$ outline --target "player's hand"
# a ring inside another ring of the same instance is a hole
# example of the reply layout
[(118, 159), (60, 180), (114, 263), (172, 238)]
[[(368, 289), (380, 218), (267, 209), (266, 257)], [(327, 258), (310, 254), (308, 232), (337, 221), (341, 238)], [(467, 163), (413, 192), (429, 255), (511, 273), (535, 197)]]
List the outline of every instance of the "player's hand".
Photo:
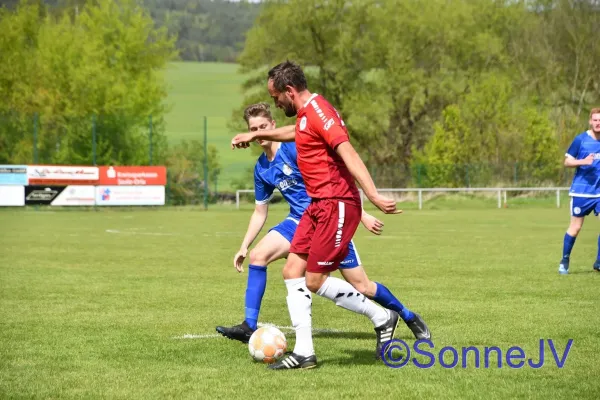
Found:
[(239, 148), (247, 148), (249, 147), (251, 142), (255, 140), (255, 136), (254, 133), (241, 133), (243, 134), (238, 134), (233, 138), (231, 143), (232, 149)]
[(381, 235), (383, 229), (384, 223), (373, 216), (365, 212), (364, 211), (361, 220), (362, 223), (365, 227), (368, 230), (372, 233), (376, 235)]
[(248, 250), (247, 248), (241, 248), (236, 254), (233, 261), (234, 263), (234, 268), (240, 273), (244, 272), (243, 265), (244, 261), (247, 256)]
[(377, 193), (373, 197), (369, 199), (373, 204), (383, 212), (387, 214), (395, 214), (402, 213), (402, 210), (396, 210), (396, 202), (394, 199), (390, 199), (381, 195)]
[(582, 166), (583, 165), (592, 165), (594, 161), (595, 157), (594, 153), (590, 154), (585, 158), (582, 160), (583, 162)]

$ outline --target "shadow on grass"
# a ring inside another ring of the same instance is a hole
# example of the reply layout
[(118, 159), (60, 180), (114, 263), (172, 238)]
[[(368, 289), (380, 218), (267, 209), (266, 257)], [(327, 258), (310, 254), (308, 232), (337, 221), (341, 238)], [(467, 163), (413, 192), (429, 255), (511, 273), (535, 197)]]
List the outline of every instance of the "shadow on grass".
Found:
[(600, 273), (592, 269), (593, 270), (585, 270), (573, 271), (569, 271), (569, 275), (587, 274), (596, 274), (600, 275)]
[(323, 358), (318, 360), (320, 366), (352, 366), (363, 365), (384, 366), (385, 364), (380, 360), (376, 360), (374, 350), (360, 349), (348, 349), (341, 352), (338, 357), (330, 358)]
[[(355, 332), (343, 331), (313, 331), (313, 337), (317, 338), (338, 339), (371, 339), (375, 342), (376, 336), (374, 331)], [(414, 336), (409, 332), (404, 332), (400, 335), (398, 331), (394, 336), (395, 339), (410, 340), (415, 340)], [(286, 333), (286, 335), (295, 336), (293, 332)]]

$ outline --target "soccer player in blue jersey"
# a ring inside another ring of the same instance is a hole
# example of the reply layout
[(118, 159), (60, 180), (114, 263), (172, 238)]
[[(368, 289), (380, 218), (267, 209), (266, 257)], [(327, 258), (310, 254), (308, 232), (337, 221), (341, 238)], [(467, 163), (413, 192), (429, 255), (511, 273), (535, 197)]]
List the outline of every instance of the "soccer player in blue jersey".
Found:
[[(241, 324), (230, 327), (219, 326), (215, 329), (224, 336), (246, 343), (256, 329), (261, 302), (265, 291), (267, 265), (276, 260), (286, 257), (289, 253), (292, 239), (304, 211), (311, 201), (306, 191), (302, 176), (297, 166), (295, 142), (284, 143), (258, 140), (258, 144), (262, 147), (264, 152), (259, 158), (254, 170), (256, 206), (241, 246), (233, 261), (236, 271), (243, 272), (242, 266), (252, 243), (258, 235), (267, 219), (268, 204), (276, 187), (290, 206), (290, 213), (286, 219), (271, 229), (250, 253), (250, 261), (245, 301), (245, 319)], [(428, 338), (430, 334), (410, 310), (404, 307), (400, 315), (395, 311), (381, 308), (354, 288), (349, 282), (329, 276), (327, 287), (318, 294), (333, 301), (339, 306), (369, 317), (373, 323), (378, 336), (377, 357), (382, 343), (392, 338), (400, 316), (417, 338)], [(275, 122), (272, 118), (269, 105), (264, 102), (246, 107), (244, 115), (250, 131), (275, 129)], [(351, 281), (359, 276), (365, 286), (376, 285), (366, 277), (353, 242), (349, 242), (349, 255), (342, 261), (341, 271), (345, 278)], [(311, 294), (306, 285), (303, 271), (293, 271), (293, 276), (286, 276), (285, 282), (289, 290), (292, 285), (295, 292), (300, 291), (310, 300)], [(383, 223), (363, 210), (361, 221), (368, 230), (375, 234), (381, 234)]]
[[(564, 238), (562, 259), (559, 266), (559, 274), (568, 274), (570, 255), (576, 239), (582, 227), (585, 217), (593, 211), (597, 217), (600, 213), (600, 108), (595, 108), (591, 110), (589, 123), (590, 129), (576, 136), (566, 154), (564, 163), (565, 167), (577, 168), (569, 193), (571, 200), (570, 204), (571, 220)], [(597, 258), (593, 266), (594, 270), (600, 272), (600, 237), (599, 235)]]

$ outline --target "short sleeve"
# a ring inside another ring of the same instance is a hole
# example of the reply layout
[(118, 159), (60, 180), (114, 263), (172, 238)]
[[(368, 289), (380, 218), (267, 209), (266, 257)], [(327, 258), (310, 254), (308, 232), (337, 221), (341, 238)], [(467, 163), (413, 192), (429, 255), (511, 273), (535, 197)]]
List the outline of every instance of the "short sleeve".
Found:
[(573, 141), (568, 149), (566, 154), (564, 155), (567, 157), (572, 156), (570, 157), (577, 158), (578, 155), (580, 150), (581, 144), (581, 135), (578, 135)]
[(317, 116), (311, 120), (312, 129), (323, 138), (332, 149), (334, 149), (340, 144), (349, 140), (349, 136), (347, 131), (337, 112), (332, 108), (327, 108), (322, 110), (323, 117), (320, 118)]
[(274, 187), (270, 185), (266, 184), (260, 176), (259, 172), (258, 165), (257, 165), (254, 170), (255, 197), (255, 204), (267, 204), (270, 200), (272, 196), (274, 191)]

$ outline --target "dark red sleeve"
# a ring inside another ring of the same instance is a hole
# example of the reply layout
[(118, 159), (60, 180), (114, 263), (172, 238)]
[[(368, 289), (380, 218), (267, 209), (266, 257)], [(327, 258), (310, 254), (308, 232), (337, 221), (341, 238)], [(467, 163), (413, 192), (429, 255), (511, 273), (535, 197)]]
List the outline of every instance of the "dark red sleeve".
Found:
[(347, 131), (343, 125), (335, 110), (327, 109), (322, 109), (325, 118), (325, 122), (313, 112), (311, 112), (310, 121), (312, 130), (324, 139), (331, 148), (334, 149), (340, 144), (349, 140), (349, 136)]

